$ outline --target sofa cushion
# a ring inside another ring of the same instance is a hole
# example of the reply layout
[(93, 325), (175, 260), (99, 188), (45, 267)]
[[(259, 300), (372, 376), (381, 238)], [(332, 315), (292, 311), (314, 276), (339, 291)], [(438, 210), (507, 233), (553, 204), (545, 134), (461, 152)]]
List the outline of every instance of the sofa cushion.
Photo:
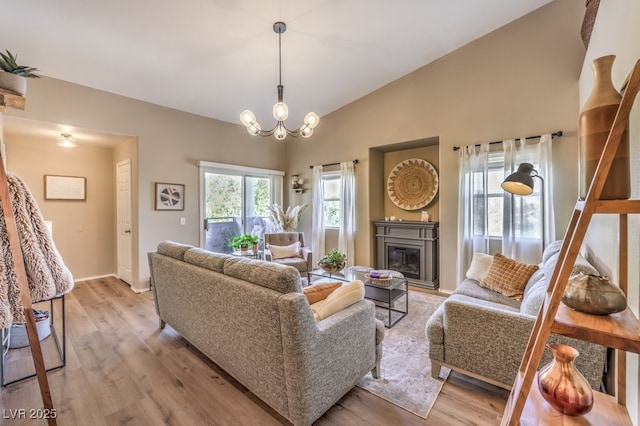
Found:
[(563, 242), (562, 240), (557, 240), (547, 245), (543, 252), (542, 259), (542, 263), (546, 263), (551, 256), (559, 252), (561, 249)]
[(491, 263), (493, 259), (493, 256), (485, 253), (475, 252), (472, 259), (471, 264), (469, 268), (466, 273), (466, 278), (477, 280), (475, 281), (480, 281), (485, 278), (489, 270)]
[(527, 287), (526, 291), (520, 306), (520, 312), (528, 315), (537, 316), (537, 315), (545, 297), (548, 284), (547, 278), (543, 278)]
[(293, 292), (302, 293), (302, 289), (300, 281), (300, 274), (296, 269), (276, 263), (238, 257), (234, 256), (230, 256), (225, 260), (223, 268), (223, 273), (231, 277), (246, 281), (283, 293), (288, 293)]
[(319, 321), (324, 319), (355, 303), (364, 298), (365, 291), (363, 282), (359, 280), (355, 280), (343, 285), (331, 293), (327, 298), (316, 303), (311, 306), (312, 311), (315, 319)]
[(478, 281), (470, 279), (464, 280), (457, 286), (454, 294), (459, 294), (482, 300), (501, 304), (518, 309), (520, 305), (520, 301), (510, 297), (508, 297), (498, 292), (480, 286)]
[[(580, 272), (585, 274), (589, 274), (600, 275), (596, 268), (587, 261), (582, 255), (578, 254), (576, 260), (572, 269), (571, 276)], [(544, 273), (547, 280), (551, 279), (559, 257), (559, 252), (550, 256), (544, 264)]]
[(296, 268), (300, 272), (304, 272), (306, 273), (308, 268), (306, 260), (302, 258), (298, 257), (278, 259), (274, 261), (283, 265), (290, 266)]
[(192, 248), (184, 253), (184, 261), (219, 273), (223, 273), (223, 267), (225, 260), (232, 256), (230, 255), (215, 253), (199, 248)]
[(522, 300), (524, 289), (531, 275), (538, 269), (538, 265), (532, 265), (519, 262), (513, 259), (508, 258), (501, 254), (496, 252), (493, 259), (487, 276), (480, 282), (480, 286), (496, 291), (506, 296), (515, 298), (517, 300)]
[(335, 282), (333, 283), (324, 283), (316, 284), (309, 286), (303, 288), (303, 292), (307, 298), (309, 302), (309, 304), (313, 304), (322, 300), (328, 297), (333, 291), (342, 286), (342, 282)]
[(272, 255), (272, 259), (279, 259), (295, 257), (301, 257), (301, 246), (300, 242), (296, 242), (290, 245), (282, 246), (268, 244), (268, 248)]
[(194, 246), (179, 243), (171, 241), (164, 241), (158, 244), (157, 253), (164, 255), (180, 260), (184, 260), (184, 256), (185, 252)]

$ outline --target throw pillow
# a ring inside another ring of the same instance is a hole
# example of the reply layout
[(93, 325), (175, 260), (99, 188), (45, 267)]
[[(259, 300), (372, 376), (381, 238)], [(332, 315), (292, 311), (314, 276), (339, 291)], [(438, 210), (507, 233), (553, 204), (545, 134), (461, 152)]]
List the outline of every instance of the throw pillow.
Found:
[(342, 282), (336, 282), (332, 283), (325, 283), (317, 284), (309, 286), (303, 288), (303, 292), (307, 298), (310, 305), (318, 302), (324, 299), (332, 293), (333, 291), (342, 286)]
[(301, 246), (300, 242), (298, 242), (285, 246), (280, 246), (269, 244), (267, 245), (269, 250), (270, 250), (272, 255), (272, 259), (278, 259), (294, 257), (301, 257), (301, 252), (300, 254)]
[(343, 285), (331, 293), (327, 298), (316, 303), (310, 306), (316, 320), (319, 321), (324, 319), (355, 303), (364, 298), (365, 291), (363, 282), (359, 280), (356, 280)]
[(532, 265), (519, 262), (513, 259), (508, 258), (499, 253), (495, 253), (486, 277), (480, 281), (479, 285), (517, 300), (522, 300), (524, 289), (531, 275), (538, 269), (538, 265)]
[(477, 252), (473, 254), (471, 265), (466, 273), (466, 277), (480, 282), (485, 278), (489, 270), (493, 257), (494, 256), (483, 253)]

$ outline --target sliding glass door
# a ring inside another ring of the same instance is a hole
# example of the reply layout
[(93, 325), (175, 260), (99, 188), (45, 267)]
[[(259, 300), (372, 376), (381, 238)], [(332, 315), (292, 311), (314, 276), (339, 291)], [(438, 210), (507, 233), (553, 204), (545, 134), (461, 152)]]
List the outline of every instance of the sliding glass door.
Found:
[(209, 251), (228, 253), (232, 251), (228, 244), (234, 236), (246, 233), (258, 236), (262, 245), (264, 233), (272, 230), (269, 206), (276, 202), (274, 195), (277, 191), (278, 183), (282, 178), (263, 170), (247, 170), (243, 167), (239, 170), (214, 167), (201, 167), (201, 174), (202, 200), (204, 223), (204, 240), (202, 246)]

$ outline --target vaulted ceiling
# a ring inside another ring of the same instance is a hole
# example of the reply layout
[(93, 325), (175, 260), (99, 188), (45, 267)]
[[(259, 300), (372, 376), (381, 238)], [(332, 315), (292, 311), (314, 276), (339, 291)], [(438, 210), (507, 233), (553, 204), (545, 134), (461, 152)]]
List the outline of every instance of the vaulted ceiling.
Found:
[(39, 68), (41, 74), (192, 113), (236, 123), (241, 110), (251, 109), (267, 127), (273, 123), (271, 109), (276, 100), (278, 79), (278, 37), (271, 27), (275, 21), (284, 21), (288, 27), (282, 38), (282, 78), (285, 99), (290, 111), (288, 122), (295, 128), (309, 110), (325, 115), (546, 4), (552, 0), (397, 0), (393, 1), (371, 0), (183, 0), (179, 1), (135, 0), (89, 1), (85, 0), (4, 0), (0, 7), (0, 49), (16, 52), (21, 63)]

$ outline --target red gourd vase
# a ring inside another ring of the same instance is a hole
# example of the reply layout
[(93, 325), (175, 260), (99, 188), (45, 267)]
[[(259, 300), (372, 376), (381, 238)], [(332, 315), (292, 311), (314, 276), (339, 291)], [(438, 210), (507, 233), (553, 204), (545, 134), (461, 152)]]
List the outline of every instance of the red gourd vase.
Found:
[(579, 354), (577, 350), (571, 346), (560, 344), (549, 345), (554, 357), (552, 361), (541, 369), (538, 375), (538, 386), (542, 396), (549, 404), (561, 413), (572, 416), (587, 414), (593, 406), (593, 392), (589, 384), (582, 374), (575, 368), (574, 361)]
[[(609, 55), (595, 59), (592, 63), (594, 74), (594, 83), (592, 91), (580, 112), (578, 129), (579, 145), (579, 193), (580, 199), (585, 199), (594, 177), (596, 168), (603, 151), (622, 97), (613, 85), (611, 77), (611, 72), (615, 55)], [(599, 199), (628, 199), (631, 193), (630, 180), (629, 131), (627, 122), (627, 126), (620, 141), (606, 181)]]

